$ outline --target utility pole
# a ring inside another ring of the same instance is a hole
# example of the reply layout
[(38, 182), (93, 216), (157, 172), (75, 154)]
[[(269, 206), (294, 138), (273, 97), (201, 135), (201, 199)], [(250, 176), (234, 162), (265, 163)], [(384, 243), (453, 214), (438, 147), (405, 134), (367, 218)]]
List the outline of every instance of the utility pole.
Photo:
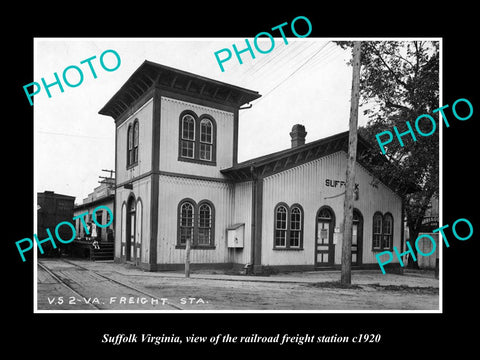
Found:
[(185, 277), (188, 278), (190, 277), (190, 259), (191, 241), (190, 236), (187, 236), (186, 243), (185, 262)]
[(357, 132), (358, 116), (359, 94), (360, 73), (361, 41), (355, 41), (353, 48), (353, 69), (349, 128), (349, 141), (347, 165), (346, 176), (346, 185), (344, 207), (344, 226), (342, 248), (341, 279), (341, 284), (351, 284), (351, 254), (352, 238), (353, 216), (354, 189), (355, 183), (355, 166), (357, 147)]
[(114, 170), (106, 169), (102, 169), (102, 171), (106, 172), (110, 172), (110, 178), (113, 178), (113, 173), (115, 173), (115, 172)]
[(115, 185), (114, 181), (116, 180), (113, 177), (113, 173), (115, 173), (115, 171), (113, 170), (102, 169), (102, 171), (111, 173), (110, 174), (110, 176), (100, 176), (98, 177), (104, 180), (98, 181), (98, 182), (103, 184), (107, 184), (110, 189), (113, 189)]

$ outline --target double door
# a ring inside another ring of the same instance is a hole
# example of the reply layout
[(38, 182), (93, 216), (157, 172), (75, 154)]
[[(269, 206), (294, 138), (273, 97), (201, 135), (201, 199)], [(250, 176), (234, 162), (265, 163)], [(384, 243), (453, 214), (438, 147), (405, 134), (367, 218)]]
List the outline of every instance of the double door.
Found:
[[(318, 267), (327, 266), (331, 266), (335, 264), (335, 253), (336, 245), (334, 241), (335, 217), (333, 212), (331, 209), (323, 208), (318, 211), (316, 222), (316, 232), (315, 255), (315, 265)], [(355, 209), (353, 215), (352, 238), (352, 248), (351, 252), (352, 256), (352, 265), (360, 265), (362, 261), (363, 228), (363, 219), (359, 211)]]

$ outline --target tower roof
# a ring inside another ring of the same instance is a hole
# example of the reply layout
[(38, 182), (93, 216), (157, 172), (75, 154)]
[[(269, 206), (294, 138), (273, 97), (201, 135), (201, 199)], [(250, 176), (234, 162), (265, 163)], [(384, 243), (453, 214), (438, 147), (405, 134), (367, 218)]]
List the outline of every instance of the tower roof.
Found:
[(153, 62), (145, 60), (142, 64), (130, 77), (125, 83), (105, 105), (99, 112), (99, 114), (110, 116), (115, 119), (119, 116), (126, 110), (138, 99), (148, 91), (154, 87), (165, 89), (183, 94), (192, 96), (237, 108), (258, 98), (261, 96), (258, 92), (208, 78)]

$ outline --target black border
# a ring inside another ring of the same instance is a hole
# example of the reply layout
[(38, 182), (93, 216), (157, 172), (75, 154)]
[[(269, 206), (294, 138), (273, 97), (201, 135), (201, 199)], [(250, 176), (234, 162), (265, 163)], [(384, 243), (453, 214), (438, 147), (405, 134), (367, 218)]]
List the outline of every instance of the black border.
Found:
[[(3, 287), (4, 309), (9, 317), (5, 342), (7, 349), (21, 353), (26, 346), (37, 352), (53, 357), (74, 354), (81, 356), (104, 353), (114, 355), (131, 349), (139, 353), (147, 349), (152, 356), (161, 355), (166, 348), (175, 350), (175, 357), (188, 350), (196, 350), (198, 355), (215, 350), (248, 354), (255, 357), (260, 355), (255, 349), (268, 348), (269, 354), (291, 350), (296, 354), (308, 350), (321, 357), (326, 347), (342, 357), (343, 345), (326, 344), (283, 347), (254, 345), (222, 345), (215, 348), (209, 344), (192, 347), (163, 345), (146, 349), (134, 344), (115, 347), (100, 344), (103, 333), (172, 333), (179, 335), (229, 333), (234, 336), (257, 334), (264, 335), (308, 333), (350, 335), (361, 333), (381, 333), (381, 344), (348, 345), (351, 350), (384, 356), (397, 352), (405, 356), (434, 355), (460, 346), (463, 353), (474, 348), (476, 341), (475, 326), (466, 321), (476, 313), (476, 279), (479, 228), (478, 211), (473, 211), (477, 193), (476, 132), (480, 108), (476, 81), (478, 74), (475, 35), (477, 22), (474, 3), (436, 4), (423, 8), (403, 2), (388, 6), (384, 3), (378, 6), (343, 3), (324, 6), (312, 2), (308, 9), (297, 2), (276, 5), (274, 10), (268, 5), (262, 14), (258, 6), (251, 7), (246, 4), (226, 5), (201, 11), (194, 9), (169, 9), (163, 4), (153, 4), (151, 13), (140, 6), (137, 15), (133, 3), (128, 9), (110, 8), (104, 13), (88, 4), (82, 12), (78, 7), (67, 13), (44, 8), (39, 10), (30, 5), (17, 13), (12, 5), (9, 12), (15, 17), (8, 25), (4, 70), (8, 75), (4, 95), (9, 100), (5, 102), (7, 131), (14, 136), (5, 155), (4, 206), (7, 215), (4, 259), (8, 262), (2, 273), (7, 280)], [(300, 15), (308, 17), (313, 25), (312, 37), (356, 36), (443, 37), (443, 104), (451, 104), (459, 98), (468, 98), (474, 107), (474, 116), (466, 122), (454, 121), (443, 133), (443, 224), (451, 224), (459, 218), (468, 218), (474, 226), (474, 236), (468, 241), (451, 241), (450, 249), (444, 248), (443, 272), (444, 314), (170, 314), (54, 314), (33, 314), (33, 258), (30, 252), (25, 263), (21, 262), (14, 242), (34, 233), (32, 207), (33, 195), (33, 109), (26, 101), (22, 86), (33, 81), (33, 37), (164, 37), (195, 36), (252, 38), (259, 33)]]

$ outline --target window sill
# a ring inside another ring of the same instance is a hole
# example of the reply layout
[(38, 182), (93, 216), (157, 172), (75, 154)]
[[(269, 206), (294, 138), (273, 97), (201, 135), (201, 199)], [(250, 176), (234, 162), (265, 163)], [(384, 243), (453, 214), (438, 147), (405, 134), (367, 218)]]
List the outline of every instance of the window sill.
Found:
[(390, 248), (386, 248), (382, 249), (372, 249), (372, 252), (380, 252), (387, 251), (391, 251), (394, 249)]
[(131, 164), (126, 167), (126, 170), (129, 170), (133, 168), (138, 165), (138, 162)]
[(271, 250), (276, 250), (293, 251), (300, 251), (305, 250), (302, 247), (298, 248), (289, 248), (275, 247)]
[[(217, 247), (214, 245), (193, 245), (192, 244), (191, 249), (201, 250), (202, 249), (209, 250), (213, 250)], [(177, 245), (176, 244), (175, 249), (186, 249), (186, 246), (184, 245)]]
[(194, 163), (204, 165), (213, 166), (217, 166), (216, 161), (201, 160), (196, 158), (188, 158), (179, 156), (178, 159), (178, 161)]

